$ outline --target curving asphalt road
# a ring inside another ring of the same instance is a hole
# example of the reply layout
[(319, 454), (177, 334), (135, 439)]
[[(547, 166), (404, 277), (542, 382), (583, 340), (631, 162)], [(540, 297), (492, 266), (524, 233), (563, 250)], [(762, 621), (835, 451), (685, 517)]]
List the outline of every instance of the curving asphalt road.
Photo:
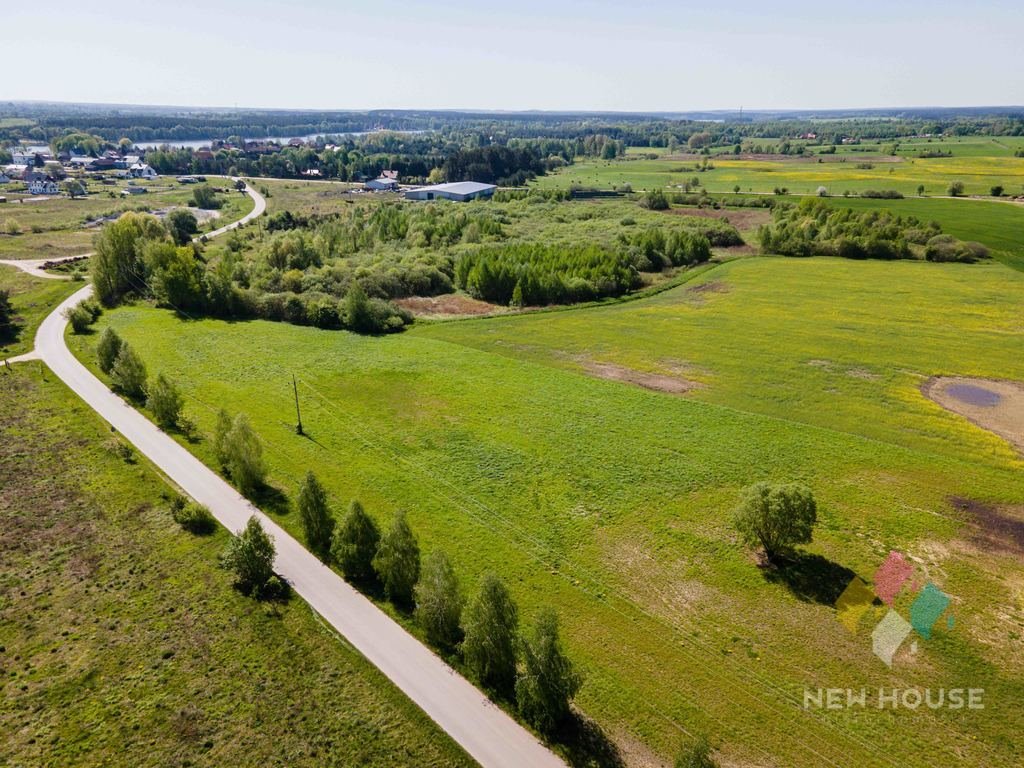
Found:
[[(37, 333), (35, 353), (68, 386), (191, 497), (208, 507), (221, 524), (233, 531), (240, 531), (252, 515), (256, 515), (277, 546), (275, 571), (288, 580), (299, 595), (415, 703), (484, 768), (565, 768), (564, 762), (454, 670), (314, 556), (305, 547), (247, 501), (238, 492), (155, 425), (113, 393), (72, 355), (65, 342), (66, 310), (92, 294), (92, 286), (85, 286), (68, 298), (43, 321)], [(261, 214), (266, 207), (262, 196), (247, 187), (257, 206), (244, 219), (208, 234), (209, 238), (230, 230)]]

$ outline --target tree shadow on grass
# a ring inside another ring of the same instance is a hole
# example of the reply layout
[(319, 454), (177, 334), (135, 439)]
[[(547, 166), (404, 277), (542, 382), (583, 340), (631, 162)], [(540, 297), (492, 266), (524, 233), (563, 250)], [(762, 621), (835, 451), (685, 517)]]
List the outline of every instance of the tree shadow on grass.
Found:
[(258, 507), (264, 511), (278, 515), (285, 515), (290, 511), (288, 496), (280, 489), (274, 486), (264, 485), (251, 495), (251, 501)]
[(625, 768), (625, 761), (618, 747), (596, 723), (579, 712), (573, 711), (570, 717), (559, 729), (553, 740), (564, 747), (564, 756), (572, 768)]
[(856, 574), (851, 570), (820, 555), (797, 551), (789, 554), (774, 565), (769, 565), (764, 568), (764, 576), (769, 582), (784, 584), (792, 594), (802, 601), (833, 605)]

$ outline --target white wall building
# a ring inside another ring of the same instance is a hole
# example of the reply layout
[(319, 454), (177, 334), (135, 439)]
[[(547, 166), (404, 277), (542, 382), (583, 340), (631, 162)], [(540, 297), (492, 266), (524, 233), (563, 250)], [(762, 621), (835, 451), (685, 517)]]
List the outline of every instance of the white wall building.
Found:
[(426, 200), (445, 199), (460, 202), (464, 202), (482, 197), (490, 197), (497, 188), (495, 185), (469, 181), (465, 181), (420, 187), (409, 190), (405, 193), (405, 198), (413, 200)]

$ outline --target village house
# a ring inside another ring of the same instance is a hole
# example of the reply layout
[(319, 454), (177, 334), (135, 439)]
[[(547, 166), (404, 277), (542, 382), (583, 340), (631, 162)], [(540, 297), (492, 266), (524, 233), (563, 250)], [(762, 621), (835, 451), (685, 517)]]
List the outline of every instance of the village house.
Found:
[(157, 178), (158, 174), (152, 167), (147, 164), (139, 162), (131, 166), (129, 170), (133, 178), (152, 179)]
[(59, 187), (57, 181), (50, 177), (37, 174), (43, 178), (35, 178), (28, 182), (28, 190), (31, 195), (55, 195), (59, 194)]

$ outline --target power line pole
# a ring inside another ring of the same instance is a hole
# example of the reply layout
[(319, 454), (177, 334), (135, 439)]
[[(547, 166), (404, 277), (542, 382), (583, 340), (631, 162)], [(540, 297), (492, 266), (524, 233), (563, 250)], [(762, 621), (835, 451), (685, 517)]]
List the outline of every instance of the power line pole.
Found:
[(298, 435), (304, 435), (303, 426), (302, 426), (300, 409), (295, 376), (293, 375), (293, 391), (294, 395), (297, 419), (296, 431)]

